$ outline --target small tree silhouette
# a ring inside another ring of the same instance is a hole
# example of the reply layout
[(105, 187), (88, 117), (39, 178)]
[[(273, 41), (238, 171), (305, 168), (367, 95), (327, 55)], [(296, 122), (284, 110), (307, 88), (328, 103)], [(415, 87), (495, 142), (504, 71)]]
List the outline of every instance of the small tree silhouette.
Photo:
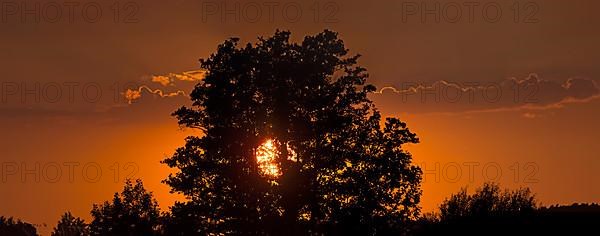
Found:
[(508, 190), (501, 191), (499, 185), (495, 183), (486, 183), (472, 195), (468, 195), (464, 188), (456, 194), (451, 195), (451, 197), (443, 202), (440, 207), (440, 217), (442, 222), (444, 222), (466, 218), (477, 219), (483, 219), (493, 217), (519, 217), (527, 215), (532, 215), (537, 208), (535, 197), (528, 188), (521, 188), (512, 191)]
[[(169, 234), (188, 235), (201, 233), (206, 234), (300, 234), (339, 233), (370, 234), (399, 228), (419, 214), (421, 170), (411, 163), (411, 155), (402, 149), (402, 144), (419, 142), (416, 135), (408, 130), (406, 124), (395, 118), (387, 118), (383, 124), (380, 113), (366, 96), (376, 88), (365, 83), (368, 76), (365, 69), (357, 65), (358, 56), (348, 56), (348, 51), (335, 32), (327, 31), (306, 38), (300, 43), (289, 42), (290, 32), (277, 31), (271, 38), (260, 38), (258, 43), (238, 47), (238, 39), (226, 40), (207, 60), (201, 60), (201, 67), (207, 71), (207, 76), (190, 94), (194, 107), (182, 107), (174, 113), (182, 126), (203, 130), (203, 137), (187, 137), (185, 146), (178, 149), (174, 155), (162, 162), (179, 171), (164, 180), (173, 190), (186, 196), (189, 201), (177, 203), (173, 208)], [(266, 172), (258, 161), (257, 152), (270, 152), (271, 161)]]
[(0, 235), (21, 236), (34, 236), (38, 235), (36, 228), (32, 224), (24, 222), (20, 220), (14, 220), (12, 217), (6, 218), (4, 216), (0, 216)]
[(85, 236), (90, 235), (89, 232), (88, 225), (84, 221), (84, 220), (78, 217), (74, 217), (70, 212), (66, 211), (68, 212), (64, 213), (51, 234), (51, 236)]
[(520, 188), (516, 190), (507, 190), (501, 191), (499, 185), (495, 183), (484, 183), (484, 185), (476, 190), (473, 194), (468, 194), (466, 188), (461, 189), (458, 193), (453, 194), (440, 205), (438, 213), (423, 215), (419, 221), (415, 222), (414, 235), (506, 235), (515, 234), (519, 235), (536, 234), (547, 231), (544, 220), (538, 217), (537, 212), (537, 204), (534, 196), (528, 188)]
[(159, 227), (159, 218), (160, 214), (158, 204), (150, 192), (147, 192), (143, 186), (142, 181), (138, 179), (134, 184), (131, 180), (127, 180), (121, 193), (115, 193), (112, 202), (105, 201), (102, 205), (94, 205), (91, 212), (93, 219), (90, 225), (90, 230), (92, 235), (156, 235)]

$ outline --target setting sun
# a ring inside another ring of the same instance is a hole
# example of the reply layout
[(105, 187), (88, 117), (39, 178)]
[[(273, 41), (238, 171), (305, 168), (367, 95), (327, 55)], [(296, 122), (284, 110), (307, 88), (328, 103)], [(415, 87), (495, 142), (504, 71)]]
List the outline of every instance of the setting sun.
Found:
[(281, 174), (280, 168), (275, 161), (277, 156), (277, 150), (274, 144), (274, 139), (268, 139), (256, 149), (256, 158), (261, 174), (265, 176), (275, 178), (280, 176)]

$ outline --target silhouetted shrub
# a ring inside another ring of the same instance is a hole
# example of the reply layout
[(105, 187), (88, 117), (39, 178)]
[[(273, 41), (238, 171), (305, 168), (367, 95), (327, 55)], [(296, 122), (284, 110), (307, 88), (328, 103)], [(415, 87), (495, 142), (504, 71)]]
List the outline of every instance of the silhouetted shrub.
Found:
[(69, 212), (64, 213), (51, 234), (51, 236), (86, 236), (90, 235), (88, 225), (84, 221), (84, 220), (78, 217), (75, 217)]
[(159, 227), (159, 218), (160, 214), (158, 204), (150, 192), (147, 192), (143, 186), (141, 180), (136, 180), (135, 184), (127, 180), (121, 193), (115, 193), (112, 202), (107, 201), (100, 205), (94, 204), (93, 208), (91, 212), (93, 219), (90, 225), (91, 235), (157, 235)]
[(597, 226), (600, 222), (600, 207), (596, 204), (576, 204), (569, 206), (538, 207), (536, 199), (528, 188), (522, 188), (515, 190), (507, 190), (501, 191), (497, 184), (487, 183), (470, 195), (465, 189), (453, 194), (441, 204), (438, 212), (425, 215), (415, 222), (410, 234), (419, 235), (562, 235), (583, 235), (597, 230)]
[(536, 202), (535, 197), (528, 188), (521, 188), (513, 191), (507, 190), (501, 191), (498, 184), (490, 183), (485, 183), (481, 188), (477, 189), (475, 193), (471, 195), (467, 195), (467, 190), (463, 189), (459, 192), (452, 195), (441, 204), (440, 209), (440, 221), (445, 222), (459, 220), (466, 218), (483, 219), (490, 217), (518, 217), (532, 214), (536, 208)]
[(6, 218), (4, 216), (0, 216), (0, 235), (5, 236), (3, 235), (12, 236), (33, 236), (38, 235), (36, 228), (32, 224), (24, 222), (20, 220), (14, 220), (12, 217)]

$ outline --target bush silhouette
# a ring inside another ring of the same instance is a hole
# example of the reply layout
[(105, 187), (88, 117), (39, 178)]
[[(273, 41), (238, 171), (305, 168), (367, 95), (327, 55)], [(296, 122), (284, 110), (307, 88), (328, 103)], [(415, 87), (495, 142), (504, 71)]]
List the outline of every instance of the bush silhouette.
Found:
[(489, 217), (518, 217), (532, 214), (536, 208), (536, 201), (534, 196), (528, 188), (522, 188), (512, 191), (507, 190), (501, 191), (499, 185), (494, 183), (485, 183), (481, 188), (477, 189), (475, 193), (471, 195), (467, 194), (464, 188), (456, 194), (451, 195), (451, 197), (443, 202), (440, 207), (440, 215), (441, 221), (447, 221), (460, 220), (464, 218), (472, 218), (481, 219)]
[[(277, 31), (273, 36), (259, 39), (256, 44), (237, 45), (240, 40), (233, 38), (219, 45), (216, 52), (201, 62), (201, 67), (207, 71), (206, 78), (196, 86), (191, 94), (192, 107), (183, 107), (173, 113), (182, 126), (201, 130), (204, 135), (188, 137), (185, 146), (178, 149), (174, 155), (163, 162), (178, 171), (164, 180), (174, 191), (185, 195), (189, 200), (175, 204), (169, 222), (176, 225), (165, 226), (169, 235), (216, 234), (297, 234), (344, 233), (365, 234), (399, 231), (419, 214), (421, 170), (412, 164), (410, 154), (401, 148), (403, 144), (419, 142), (416, 135), (410, 132), (405, 123), (395, 118), (387, 118), (382, 125), (381, 115), (367, 96), (376, 87), (365, 84), (368, 75), (365, 69), (357, 65), (358, 56), (349, 56), (344, 44), (335, 32), (327, 31), (305, 38), (301, 43), (290, 42), (290, 32)], [(257, 161), (257, 153), (266, 142), (274, 150), (267, 174)]]
[(600, 220), (600, 206), (593, 204), (576, 204), (569, 206), (538, 207), (537, 200), (528, 188), (522, 188), (515, 190), (507, 190), (501, 191), (499, 185), (494, 183), (486, 183), (472, 194), (468, 194), (465, 188), (453, 194), (440, 205), (439, 212), (424, 215), (415, 223), (411, 234), (416, 235), (527, 235), (555, 235), (559, 234), (572, 235), (584, 235), (597, 229), (597, 225)]
[(134, 184), (131, 180), (127, 180), (121, 193), (115, 193), (112, 202), (107, 201), (100, 205), (94, 204), (93, 208), (91, 212), (93, 218), (89, 228), (92, 235), (158, 235), (159, 223), (160, 214), (158, 204), (150, 192), (147, 192), (143, 186), (142, 181), (137, 179)]
[(64, 213), (51, 234), (51, 236), (85, 236), (90, 235), (88, 226), (80, 217), (75, 217), (69, 212)]
[(0, 235), (21, 236), (33, 236), (38, 235), (37, 232), (36, 228), (32, 224), (24, 222), (20, 220), (14, 220), (12, 217), (6, 218), (4, 216), (0, 216)]

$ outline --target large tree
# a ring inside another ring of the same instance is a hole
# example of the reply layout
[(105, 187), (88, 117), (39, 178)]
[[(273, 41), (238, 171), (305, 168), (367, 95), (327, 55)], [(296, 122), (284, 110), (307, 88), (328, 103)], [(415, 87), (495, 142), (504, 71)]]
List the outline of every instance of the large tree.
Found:
[(274, 233), (298, 234), (319, 233), (377, 233), (383, 230), (398, 229), (405, 223), (419, 214), (421, 170), (411, 163), (411, 155), (401, 148), (404, 143), (418, 143), (418, 138), (397, 118), (387, 118), (383, 122), (380, 113), (366, 96), (376, 88), (365, 84), (368, 75), (365, 69), (357, 65), (358, 55), (352, 57), (335, 32), (327, 31), (306, 38), (300, 43), (290, 42), (290, 32), (278, 31), (270, 38), (260, 38), (256, 44), (238, 45), (239, 39), (232, 38), (219, 45), (217, 51), (201, 62), (201, 67), (207, 72), (204, 80), (196, 86), (190, 95), (194, 106), (181, 108), (174, 113), (181, 126), (202, 130), (202, 135), (187, 137), (185, 146), (179, 148), (173, 156), (162, 161), (178, 171), (164, 180), (173, 190), (186, 196), (188, 201), (177, 203), (172, 209), (171, 234), (216, 233), (240, 233), (251, 234)]

